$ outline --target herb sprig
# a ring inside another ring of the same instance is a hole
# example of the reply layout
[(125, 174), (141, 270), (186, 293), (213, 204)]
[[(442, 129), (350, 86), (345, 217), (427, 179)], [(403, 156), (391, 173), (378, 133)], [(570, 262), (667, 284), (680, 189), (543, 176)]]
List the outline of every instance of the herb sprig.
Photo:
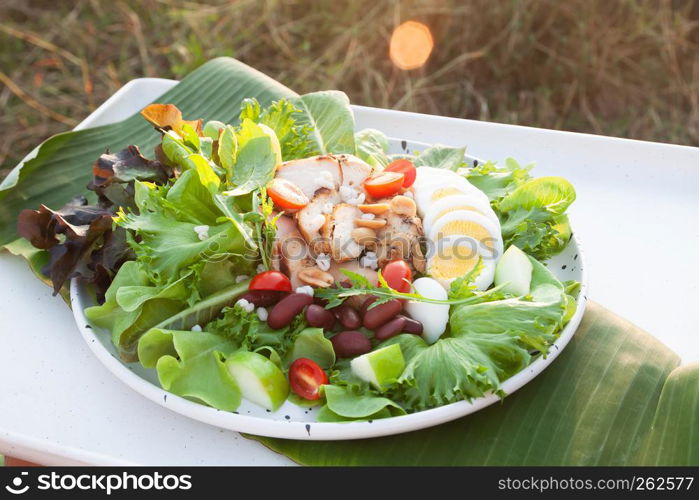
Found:
[[(326, 310), (339, 306), (349, 297), (365, 295), (372, 295), (378, 298), (367, 308), (370, 309), (395, 299), (404, 299), (419, 302), (447, 305), (465, 304), (481, 301), (492, 294), (498, 293), (506, 284), (498, 286), (479, 294), (473, 292), (463, 296), (453, 296), (446, 300), (435, 299), (429, 298), (414, 292), (400, 292), (390, 287), (379, 270), (378, 276), (379, 286), (375, 286), (363, 275), (341, 268), (341, 272), (349, 279), (349, 286), (338, 283), (333, 287), (317, 289), (314, 295), (327, 301)], [(471, 277), (471, 272), (463, 278)]]

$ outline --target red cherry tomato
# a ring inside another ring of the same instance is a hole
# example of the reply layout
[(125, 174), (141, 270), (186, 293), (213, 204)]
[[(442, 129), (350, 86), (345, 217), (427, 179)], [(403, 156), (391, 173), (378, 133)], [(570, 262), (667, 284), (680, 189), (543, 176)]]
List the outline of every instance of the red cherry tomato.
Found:
[(292, 287), (290, 279), (284, 274), (279, 271), (271, 270), (269, 271), (265, 271), (253, 277), (249, 286), (249, 290), (266, 290), (284, 292), (292, 292)]
[(371, 177), (364, 182), (364, 187), (368, 194), (375, 198), (382, 198), (391, 196), (399, 192), (402, 187), (405, 180), (405, 175), (397, 172), (388, 172), (384, 171)]
[(389, 164), (384, 170), (384, 172), (392, 172), (403, 173), (405, 177), (402, 187), (404, 188), (408, 188), (415, 182), (416, 176), (416, 168), (410, 160), (406, 159), (398, 159)]
[(382, 275), (390, 287), (395, 290), (402, 293), (407, 293), (411, 291), (412, 272), (407, 263), (401, 259), (390, 261), (385, 265), (381, 272)]
[(317, 363), (307, 358), (297, 358), (291, 365), (289, 371), (289, 380), (292, 391), (301, 397), (308, 400), (316, 400), (320, 398), (320, 394), (319, 390), (322, 385), (328, 384), (328, 378), (326, 374)]
[(267, 187), (267, 193), (274, 203), (281, 208), (294, 210), (303, 208), (310, 202), (305, 193), (295, 184), (285, 179), (275, 177)]

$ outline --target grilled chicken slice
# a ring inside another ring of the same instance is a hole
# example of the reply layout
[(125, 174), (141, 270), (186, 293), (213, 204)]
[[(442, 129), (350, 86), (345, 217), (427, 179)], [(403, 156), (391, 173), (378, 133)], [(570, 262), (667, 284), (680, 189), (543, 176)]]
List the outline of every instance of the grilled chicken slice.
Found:
[(274, 248), (273, 263), (274, 268), (286, 274), (290, 279), (294, 289), (306, 284), (297, 277), (302, 270), (315, 267), (316, 263), (305, 240), (299, 231), (295, 222), (292, 218), (285, 216), (281, 216), (277, 221), (277, 230)]
[(342, 273), (340, 269), (344, 269), (359, 274), (367, 278), (371, 283), (376, 284), (378, 283), (378, 275), (377, 271), (370, 268), (362, 267), (357, 259), (342, 263), (338, 263), (334, 262), (332, 263), (328, 272), (333, 275), (336, 281), (341, 282), (347, 280), (347, 276)]
[(323, 236), (329, 240), (331, 245), (331, 255), (333, 259), (338, 262), (343, 262), (357, 258), (365, 248), (352, 239), (352, 231), (356, 228), (355, 219), (360, 218), (362, 213), (355, 205), (340, 203), (335, 206), (330, 220), (323, 230)]
[(417, 270), (424, 270), (424, 257), (420, 248), (420, 240), (423, 236), (423, 229), (421, 220), (417, 217), (413, 217), (403, 216), (390, 212), (385, 216), (387, 223), (377, 234), (378, 238), (377, 254), (379, 267), (383, 267), (388, 262), (395, 259), (402, 259), (413, 264)]
[(331, 249), (330, 238), (324, 236), (321, 232), (326, 225), (330, 224), (331, 215), (336, 204), (340, 203), (340, 197), (336, 190), (321, 189), (307, 206), (300, 210), (296, 215), (296, 220), (301, 233), (312, 250), (316, 255), (320, 253), (330, 253)]
[(353, 155), (347, 154), (343, 154), (337, 156), (341, 171), (342, 177), (342, 185), (350, 187), (357, 190), (363, 190), (363, 183), (372, 174), (372, 167), (361, 159)]
[(276, 173), (276, 177), (285, 179), (293, 183), (300, 188), (309, 199), (312, 199), (317, 191), (322, 188), (331, 189), (338, 189), (342, 182), (342, 175), (337, 158), (331, 155), (323, 155), (301, 159), (288, 161), (279, 166)]

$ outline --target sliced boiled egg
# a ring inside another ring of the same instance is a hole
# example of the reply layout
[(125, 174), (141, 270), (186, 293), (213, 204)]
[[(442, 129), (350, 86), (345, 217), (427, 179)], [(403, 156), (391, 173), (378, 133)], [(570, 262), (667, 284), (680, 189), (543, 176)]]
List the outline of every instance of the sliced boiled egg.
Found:
[(464, 237), (447, 237), (437, 243), (437, 248), (429, 258), (427, 264), (427, 273), (444, 287), (448, 289), (455, 279), (465, 275), (474, 269), (481, 259), (484, 267), (477, 276), (474, 283), (479, 290), (486, 290), (493, 282), (496, 266), (496, 260), (488, 257), (483, 257), (479, 249), (479, 245), (475, 240)]
[(496, 215), (488, 202), (479, 197), (457, 193), (457, 194), (446, 196), (431, 204), (425, 211), (423, 219), (423, 226), (426, 232), (429, 232), (436, 220), (448, 213), (459, 210), (465, 210), (475, 212), (485, 216), (495, 223), (499, 222)]
[[(435, 304), (416, 301), (408, 301), (405, 305), (406, 312), (414, 319), (421, 322), (423, 326), (422, 337), (430, 344), (436, 342), (446, 329), (449, 318), (449, 305), (445, 304)], [(427, 298), (439, 300), (445, 300), (449, 297), (444, 287), (434, 279), (427, 277), (421, 277), (413, 282), (412, 286), (417, 293)]]
[(419, 183), (417, 180), (414, 185), (415, 197), (419, 215), (423, 218), (433, 204), (446, 197), (457, 195), (465, 195), (474, 198), (477, 202), (484, 203), (488, 203), (487, 196), (482, 192), (472, 185), (463, 177), (451, 171), (432, 169), (429, 167), (419, 167), (418, 171), (424, 168), (429, 168), (437, 172), (430, 177), (421, 177)]
[(473, 239), (477, 244), (478, 253), (485, 258), (499, 258), (503, 252), (503, 242), (499, 222), (492, 221), (487, 217), (474, 211), (464, 210), (456, 210), (445, 214), (438, 218), (427, 233), (429, 240), (439, 245), (440, 240), (450, 237), (450, 243), (454, 243), (461, 239)]

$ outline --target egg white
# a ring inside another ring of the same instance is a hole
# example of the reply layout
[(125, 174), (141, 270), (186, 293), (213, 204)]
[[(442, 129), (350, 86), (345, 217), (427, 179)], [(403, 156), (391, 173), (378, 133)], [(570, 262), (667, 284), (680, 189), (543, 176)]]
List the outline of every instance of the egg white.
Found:
[[(499, 224), (498, 218), (488, 202), (479, 197), (463, 194), (445, 196), (434, 202), (426, 204), (423, 220), (423, 225), (425, 232), (429, 232), (434, 224), (440, 216), (446, 215), (445, 210), (455, 211), (458, 210), (465, 210), (474, 211), (483, 215), (495, 223)], [(472, 209), (464, 208), (466, 207), (472, 207)]]

